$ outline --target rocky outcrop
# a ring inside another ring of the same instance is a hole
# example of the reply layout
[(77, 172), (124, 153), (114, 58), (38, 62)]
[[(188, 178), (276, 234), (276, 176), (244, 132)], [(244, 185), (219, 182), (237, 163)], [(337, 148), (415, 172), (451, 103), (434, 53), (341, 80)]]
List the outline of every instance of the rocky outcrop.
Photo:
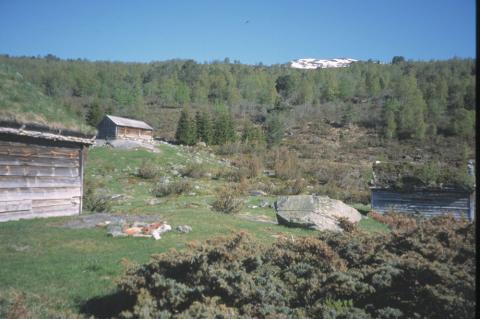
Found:
[(344, 218), (353, 223), (357, 223), (361, 218), (360, 213), (355, 209), (338, 200), (332, 199), (326, 196), (301, 195), (295, 196), (282, 196), (278, 198), (274, 205), (276, 211), (276, 215), (278, 223), (286, 226), (308, 228), (322, 230), (341, 231), (339, 224), (339, 218)]

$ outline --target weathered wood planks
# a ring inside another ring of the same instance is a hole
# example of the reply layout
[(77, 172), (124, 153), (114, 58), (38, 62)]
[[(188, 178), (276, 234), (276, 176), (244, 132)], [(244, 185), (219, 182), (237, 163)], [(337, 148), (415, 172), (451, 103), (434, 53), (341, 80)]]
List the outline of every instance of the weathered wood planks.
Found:
[(32, 208), (32, 201), (30, 200), (17, 200), (15, 201), (0, 201), (0, 214), (2, 213), (20, 211), (30, 211)]
[(0, 154), (0, 165), (23, 166), (40, 166), (63, 167), (79, 167), (79, 162), (78, 158), (59, 158), (47, 157), (37, 158), (25, 156), (5, 155)]
[(43, 176), (39, 177), (35, 176), (0, 176), (0, 189), (23, 188), (36, 188), (69, 187), (76, 187), (80, 188), (81, 181), (79, 176), (73, 177), (49, 177)]
[(37, 157), (60, 158), (78, 158), (78, 149), (74, 148), (67, 148), (53, 147), (37, 145), (21, 143), (0, 141), (0, 155), (9, 155), (18, 156)]
[(43, 166), (15, 165), (0, 165), (0, 176), (49, 176), (68, 177), (72, 177), (79, 176), (80, 172), (78, 167), (65, 167)]
[(419, 213), (425, 216), (431, 217), (446, 214), (452, 214), (457, 217), (463, 217), (472, 219), (470, 212), (471, 201), (470, 194), (464, 192), (442, 191), (420, 191), (402, 192), (385, 189), (372, 189), (371, 199), (372, 209), (378, 212), (387, 212), (392, 211), (402, 213)]
[(81, 147), (54, 147), (55, 142), (51, 142), (52, 146), (40, 145), (7, 141), (0, 141), (0, 221), (15, 220), (23, 218), (46, 217), (79, 214), (81, 208), (82, 188)]
[(18, 212), (14, 212), (10, 213), (0, 214), (0, 222), (15, 220), (25, 219), (38, 218), (53, 217), (60, 216), (64, 216), (79, 215), (78, 207), (70, 206), (68, 207), (63, 207), (52, 209), (47, 210), (49, 211), (43, 211), (41, 212), (37, 210)]
[(28, 199), (34, 200), (57, 199), (64, 199), (76, 197), (80, 197), (82, 195), (79, 187), (71, 187), (55, 188), (27, 188), (5, 189), (0, 189), (0, 195), (1, 201), (6, 201)]

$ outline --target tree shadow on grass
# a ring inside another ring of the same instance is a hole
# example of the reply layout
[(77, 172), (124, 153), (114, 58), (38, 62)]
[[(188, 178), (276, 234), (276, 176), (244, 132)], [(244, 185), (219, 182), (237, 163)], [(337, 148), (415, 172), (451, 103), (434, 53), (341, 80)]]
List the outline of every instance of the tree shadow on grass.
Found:
[(88, 316), (93, 316), (98, 319), (117, 318), (122, 311), (132, 309), (135, 302), (135, 298), (124, 293), (119, 291), (105, 296), (97, 297), (91, 299), (84, 303), (80, 308), (80, 312)]

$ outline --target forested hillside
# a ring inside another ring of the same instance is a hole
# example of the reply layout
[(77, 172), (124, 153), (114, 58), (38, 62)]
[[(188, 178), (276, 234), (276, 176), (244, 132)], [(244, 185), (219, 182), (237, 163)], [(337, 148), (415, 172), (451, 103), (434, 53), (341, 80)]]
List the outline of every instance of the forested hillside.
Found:
[(25, 79), (40, 88), (44, 94), (56, 99), (83, 117), (93, 127), (105, 112), (145, 120), (159, 128), (157, 135), (161, 137), (173, 137), (181, 108), (185, 106), (209, 110), (213, 106), (221, 104), (227, 106), (236, 118), (249, 119), (262, 125), (267, 118), (281, 114), (290, 119), (288, 125), (294, 126), (292, 119), (308, 116), (310, 120), (326, 119), (343, 125), (354, 123), (362, 127), (374, 129), (376, 134), (387, 139), (418, 140), (440, 136), (451, 136), (472, 141), (474, 133), (475, 93), (475, 61), (471, 59), (453, 59), (445, 61), (419, 62), (406, 61), (400, 57), (395, 57), (390, 65), (371, 62), (358, 62), (347, 68), (333, 69), (304, 70), (292, 69), (285, 65), (264, 66), (260, 65), (251, 66), (228, 61), (199, 64), (191, 60), (177, 60), (147, 63), (95, 62), (81, 60), (61, 60), (52, 55), (40, 58), (0, 56), (0, 63), (6, 65), (20, 73)]

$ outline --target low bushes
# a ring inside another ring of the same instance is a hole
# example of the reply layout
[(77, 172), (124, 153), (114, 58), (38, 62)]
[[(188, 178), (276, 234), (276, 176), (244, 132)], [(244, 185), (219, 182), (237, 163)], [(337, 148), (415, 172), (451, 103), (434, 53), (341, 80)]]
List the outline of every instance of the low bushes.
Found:
[(399, 230), (409, 230), (413, 229), (418, 225), (415, 219), (408, 216), (402, 214), (390, 213), (380, 214), (372, 211), (367, 214), (367, 216), (384, 224), (385, 224), (391, 228)]
[(107, 212), (111, 210), (112, 206), (112, 202), (110, 196), (104, 192), (100, 191), (100, 185), (99, 183), (89, 179), (86, 179), (84, 184), (83, 193), (83, 204), (82, 209), (87, 211), (94, 212)]
[(158, 168), (152, 161), (144, 160), (143, 160), (137, 172), (137, 176), (146, 179), (151, 179), (155, 178), (158, 174)]
[(121, 313), (124, 318), (170, 317), (179, 318), (199, 317), (208, 318), (415, 318), (475, 318), (475, 225), (446, 216), (420, 222), (411, 230), (371, 236), (355, 230), (339, 233), (321, 232), (315, 237), (284, 239), (270, 246), (265, 246), (241, 233), (228, 238), (211, 240), (204, 244), (191, 244), (187, 250), (157, 255), (146, 265), (128, 269), (119, 285), (120, 290), (135, 300), (135, 305)]
[(192, 190), (192, 186), (190, 182), (184, 179), (174, 180), (176, 181), (171, 181), (165, 178), (155, 184), (152, 190), (152, 194), (157, 197), (162, 197), (167, 196), (171, 194), (179, 194), (186, 193)]
[(195, 178), (195, 179), (204, 177), (208, 175), (209, 171), (208, 165), (196, 163), (193, 163), (188, 165), (183, 169), (180, 171), (181, 175), (185, 177)]
[(216, 211), (225, 213), (230, 214), (239, 212), (243, 206), (244, 202), (238, 195), (238, 190), (234, 188), (230, 188), (227, 186), (218, 191), (212, 204), (212, 208)]
[(297, 156), (295, 152), (291, 151), (286, 147), (279, 147), (272, 152), (271, 157), (273, 167), (276, 176), (282, 179), (295, 179), (301, 175), (301, 170), (300, 163)]
[(255, 178), (260, 175), (263, 171), (263, 167), (264, 168), (262, 159), (258, 156), (254, 155), (251, 155), (247, 156), (243, 156), (238, 160), (234, 162), (234, 165), (239, 168), (242, 172), (245, 178)]

